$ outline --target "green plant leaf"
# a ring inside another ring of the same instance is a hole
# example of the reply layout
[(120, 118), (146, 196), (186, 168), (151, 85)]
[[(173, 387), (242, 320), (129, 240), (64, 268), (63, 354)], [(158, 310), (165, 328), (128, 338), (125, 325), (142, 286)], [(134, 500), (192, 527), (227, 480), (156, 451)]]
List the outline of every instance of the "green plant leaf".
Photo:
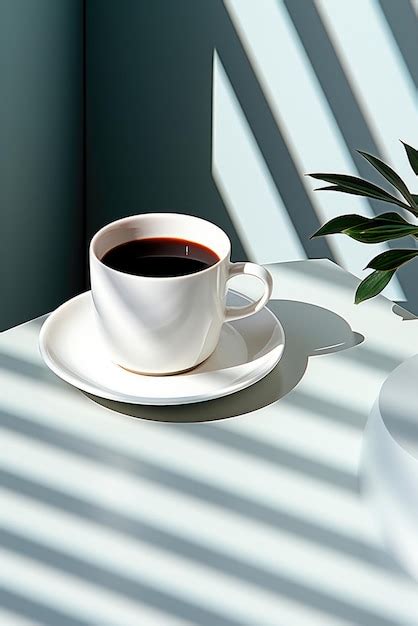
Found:
[(381, 188), (366, 180), (353, 176), (343, 174), (323, 173), (311, 173), (309, 176), (338, 186), (348, 191), (361, 195), (368, 194), (366, 195), (372, 194), (379, 198), (389, 199), (391, 200), (393, 196)]
[(404, 224), (414, 226), (414, 224), (411, 224), (405, 220), (402, 216), (395, 212), (388, 212), (380, 215), (373, 219), (389, 221), (393, 222), (393, 221)]
[(397, 213), (393, 212), (388, 212), (376, 217), (367, 219), (362, 223), (349, 227), (343, 231), (345, 234), (358, 241), (369, 244), (383, 242), (388, 240), (400, 238), (409, 235), (418, 235), (418, 225), (412, 224), (408, 222)]
[(358, 150), (358, 153), (362, 155), (380, 174), (398, 190), (411, 206), (415, 208), (415, 203), (412, 196), (403, 180), (400, 177), (392, 168), (378, 158), (365, 152)]
[(403, 145), (406, 151), (407, 156), (412, 169), (413, 169), (414, 173), (418, 176), (418, 151), (404, 142), (402, 142)]
[(415, 225), (408, 222), (397, 213), (395, 212), (388, 212), (374, 218), (369, 218), (355, 214), (342, 215), (332, 219), (323, 226), (311, 236), (311, 238), (338, 233), (351, 234), (346, 231), (353, 228), (356, 229), (360, 228), (366, 230), (380, 226), (397, 226), (401, 225), (415, 229)]
[(386, 271), (382, 271), (376, 270), (362, 281), (357, 288), (355, 295), (355, 305), (363, 301), (371, 298), (379, 294), (387, 285), (394, 274), (396, 270)]
[(332, 234), (340, 233), (346, 229), (367, 222), (369, 218), (355, 214), (349, 214), (345, 215), (339, 216), (330, 220), (312, 235), (311, 238)]
[(322, 180), (326, 182), (332, 183), (332, 185), (316, 189), (316, 191), (334, 191), (367, 197), (395, 204), (413, 212), (417, 214), (418, 210), (414, 210), (407, 204), (376, 185), (360, 178), (352, 176), (337, 174), (316, 173), (308, 175), (316, 179)]
[(395, 270), (404, 264), (410, 261), (418, 255), (418, 250), (398, 249), (392, 249), (380, 254), (370, 261), (365, 269), (370, 268), (377, 270)]
[(418, 194), (411, 194), (412, 197), (416, 205), (418, 206)]
[(343, 232), (352, 238), (360, 242), (369, 244), (382, 242), (410, 235), (418, 235), (418, 226), (405, 225), (399, 224), (379, 223), (377, 217), (374, 221), (374, 225), (361, 225), (347, 229)]

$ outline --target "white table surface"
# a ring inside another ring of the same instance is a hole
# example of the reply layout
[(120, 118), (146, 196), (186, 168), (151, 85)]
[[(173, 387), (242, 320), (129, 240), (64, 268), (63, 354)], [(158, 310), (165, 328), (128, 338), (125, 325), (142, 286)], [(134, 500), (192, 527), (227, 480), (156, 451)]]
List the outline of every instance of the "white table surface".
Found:
[(384, 379), (402, 360), (418, 352), (418, 321), (403, 319), (383, 296), (355, 307), (353, 297), (358, 280), (329, 261), (317, 260), (268, 265), (275, 281), (271, 307), (283, 324), (287, 341), (284, 357), (272, 373), (248, 390), (220, 400), (184, 407), (136, 407), (103, 401), (103, 405), (59, 380), (41, 363), (36, 341), (43, 317), (1, 334), (0, 342), (0, 624), (103, 625), (119, 626), (192, 624), (210, 626), (317, 626), (356, 624), (367, 626), (418, 625), (418, 586), (383, 548), (376, 521), (358, 484), (363, 429)]

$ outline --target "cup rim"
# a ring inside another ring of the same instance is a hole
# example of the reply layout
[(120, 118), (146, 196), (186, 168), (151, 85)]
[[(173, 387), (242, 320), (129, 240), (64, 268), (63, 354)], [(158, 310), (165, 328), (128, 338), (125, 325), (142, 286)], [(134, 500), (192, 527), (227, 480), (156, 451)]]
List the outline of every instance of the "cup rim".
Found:
[[(231, 242), (226, 232), (214, 223), (209, 220), (185, 213), (173, 212), (150, 212), (146, 213), (135, 214), (112, 221), (100, 228), (93, 236), (90, 242), (89, 249), (90, 255), (102, 266), (108, 271), (116, 273), (117, 275), (128, 276), (133, 279), (164, 280), (172, 280), (187, 279), (195, 276), (204, 274), (215, 269), (228, 258), (231, 252)], [(199, 221), (205, 224), (209, 224), (217, 230), (226, 239), (227, 245), (227, 250), (225, 254), (219, 258), (217, 262), (207, 268), (185, 275), (163, 277), (157, 276), (146, 276), (131, 274), (114, 269), (103, 263), (94, 250), (95, 245), (102, 235), (113, 227), (120, 225), (124, 225), (139, 218), (147, 216), (159, 217), (170, 216), (177, 216), (190, 218), (195, 221)]]

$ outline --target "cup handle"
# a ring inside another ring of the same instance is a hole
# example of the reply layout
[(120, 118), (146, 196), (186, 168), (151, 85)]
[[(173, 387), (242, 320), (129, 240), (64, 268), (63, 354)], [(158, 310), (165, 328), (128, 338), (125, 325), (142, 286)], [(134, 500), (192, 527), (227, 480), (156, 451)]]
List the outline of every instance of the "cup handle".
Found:
[(242, 274), (253, 275), (264, 283), (264, 292), (258, 300), (248, 305), (240, 307), (226, 307), (225, 314), (225, 320), (227, 322), (243, 318), (258, 312), (267, 303), (270, 298), (272, 293), (273, 283), (270, 273), (263, 267), (257, 264), (249, 262), (230, 263), (228, 280), (234, 276)]

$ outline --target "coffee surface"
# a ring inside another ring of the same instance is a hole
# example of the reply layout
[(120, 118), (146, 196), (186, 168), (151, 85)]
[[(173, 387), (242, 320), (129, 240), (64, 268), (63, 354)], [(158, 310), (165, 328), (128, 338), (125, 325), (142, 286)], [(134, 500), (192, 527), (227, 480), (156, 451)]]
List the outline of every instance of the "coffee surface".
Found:
[(133, 240), (119, 245), (106, 252), (101, 260), (107, 266), (118, 271), (138, 276), (159, 277), (172, 277), (192, 274), (206, 269), (219, 261), (219, 257), (210, 249), (201, 244), (177, 238), (164, 238), (148, 238)]

